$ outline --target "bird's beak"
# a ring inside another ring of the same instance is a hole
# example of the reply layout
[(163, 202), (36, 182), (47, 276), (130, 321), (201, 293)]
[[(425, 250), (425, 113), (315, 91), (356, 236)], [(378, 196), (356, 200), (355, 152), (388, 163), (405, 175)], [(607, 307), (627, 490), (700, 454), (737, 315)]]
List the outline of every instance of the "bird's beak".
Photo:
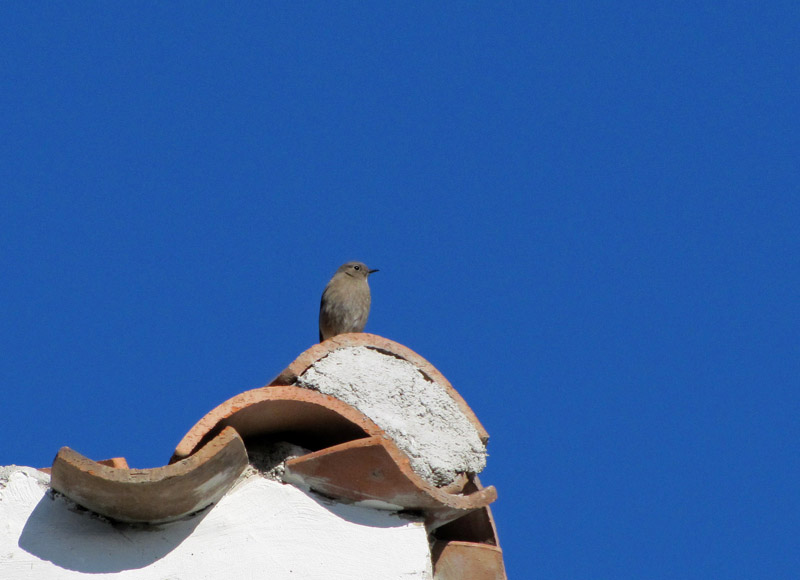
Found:
[(368, 274), (371, 274), (379, 271), (378, 269), (374, 269), (372, 270), (368, 270)]

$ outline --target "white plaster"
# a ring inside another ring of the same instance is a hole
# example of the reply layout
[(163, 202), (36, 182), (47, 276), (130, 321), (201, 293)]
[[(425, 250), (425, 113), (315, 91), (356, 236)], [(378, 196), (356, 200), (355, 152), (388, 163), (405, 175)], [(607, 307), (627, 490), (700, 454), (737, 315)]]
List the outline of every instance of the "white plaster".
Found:
[(285, 469), (281, 479), (286, 483), (292, 485), (297, 488), (305, 492), (311, 492), (311, 488), (309, 484), (305, 480), (302, 476), (294, 473), (291, 470)]
[(229, 491), (216, 506), (188, 519), (158, 526), (142, 527), (114, 524), (79, 508), (62, 496), (47, 494), (47, 476), (29, 468), (0, 468), (0, 577), (4, 580), (70, 580), (78, 578), (115, 578), (125, 580), (211, 580), (269, 578), (273, 580), (338, 580), (367, 579), (430, 580), (432, 575), (427, 534), (422, 522), (381, 511), (327, 502), (294, 488), (262, 477), (253, 471)]
[(403, 506), (398, 505), (387, 502), (380, 500), (371, 499), (369, 500), (363, 500), (353, 503), (355, 505), (367, 508), (394, 511), (398, 511), (403, 509)]
[(308, 368), (298, 379), (298, 385), (331, 395), (358, 409), (383, 429), (408, 456), (415, 472), (434, 485), (440, 486), (452, 483), (460, 472), (480, 472), (485, 467), (486, 451), (477, 431), (443, 387), (425, 377), (412, 363), (368, 347), (359, 346), (337, 349)]

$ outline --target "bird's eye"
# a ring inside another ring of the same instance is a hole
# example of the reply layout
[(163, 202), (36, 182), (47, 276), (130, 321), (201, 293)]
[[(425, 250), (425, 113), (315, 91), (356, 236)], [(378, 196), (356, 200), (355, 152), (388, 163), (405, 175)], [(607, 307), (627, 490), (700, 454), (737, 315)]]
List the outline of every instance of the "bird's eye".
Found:
[(354, 268), (356, 270), (360, 270), (360, 266), (359, 265), (355, 265)]

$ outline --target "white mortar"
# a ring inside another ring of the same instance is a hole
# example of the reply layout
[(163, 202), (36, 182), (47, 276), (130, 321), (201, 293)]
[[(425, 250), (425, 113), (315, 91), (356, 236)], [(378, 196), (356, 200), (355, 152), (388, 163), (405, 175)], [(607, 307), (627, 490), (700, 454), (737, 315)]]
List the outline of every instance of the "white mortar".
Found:
[(415, 472), (434, 485), (441, 486), (452, 483), (460, 472), (480, 472), (485, 467), (486, 451), (477, 431), (443, 387), (428, 379), (412, 363), (368, 347), (359, 346), (337, 349), (308, 368), (298, 379), (298, 386), (315, 390), (328, 394), (356, 408), (382, 428), (408, 456)]

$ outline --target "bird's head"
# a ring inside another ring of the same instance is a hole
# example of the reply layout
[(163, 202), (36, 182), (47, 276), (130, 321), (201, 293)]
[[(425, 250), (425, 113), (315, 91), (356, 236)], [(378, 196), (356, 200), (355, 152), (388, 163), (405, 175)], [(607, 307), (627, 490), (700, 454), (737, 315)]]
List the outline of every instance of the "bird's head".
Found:
[(339, 267), (336, 274), (344, 274), (351, 277), (365, 279), (371, 274), (380, 270), (374, 269), (369, 269), (363, 262), (348, 262)]

